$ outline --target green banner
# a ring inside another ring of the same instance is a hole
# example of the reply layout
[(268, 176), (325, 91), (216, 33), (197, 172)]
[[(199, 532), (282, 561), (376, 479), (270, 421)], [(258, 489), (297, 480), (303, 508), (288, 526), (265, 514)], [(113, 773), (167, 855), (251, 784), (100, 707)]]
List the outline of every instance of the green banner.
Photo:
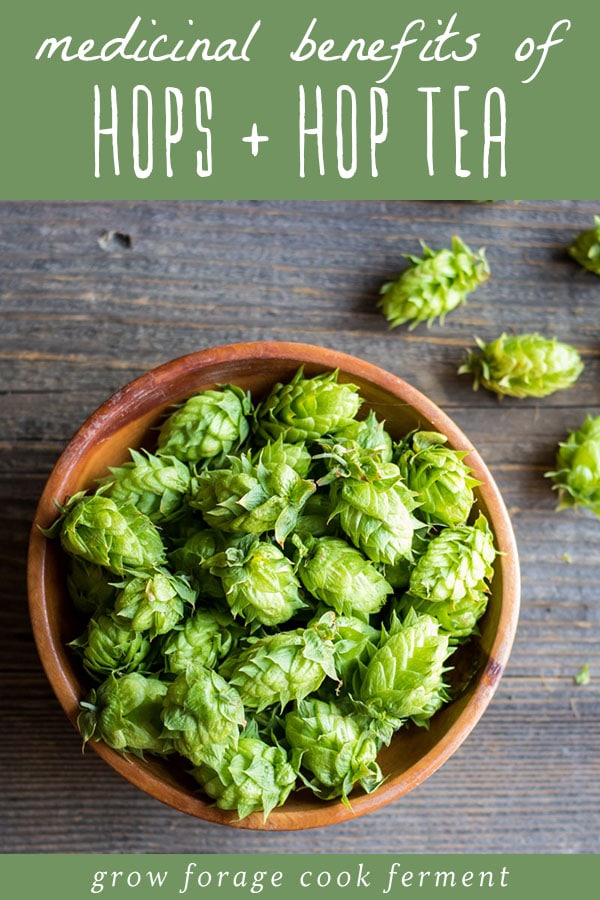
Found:
[(218, 4), (192, 0), (105, 0), (100, 4), (70, 0), (56, 0), (51, 4), (14, 4), (3, 16), (0, 90), (3, 130), (0, 199), (277, 199), (451, 199), (585, 197), (595, 194), (599, 124), (594, 104), (600, 7), (585, 0), (487, 3), (476, 0), (438, 0), (432, 3), (343, 0), (291, 4), (273, 0), (231, 0)]
[(78, 900), (85, 896), (102, 896), (103, 900), (170, 900), (201, 897), (210, 900), (259, 896), (266, 898), (283, 897), (292, 900), (309, 897), (375, 899), (389, 897), (424, 900), (442, 900), (446, 897), (501, 897), (505, 900), (528, 900), (532, 897), (566, 897), (576, 884), (579, 898), (596, 897), (600, 864), (595, 856), (443, 855), (260, 855), (91, 855), (7, 856), (3, 858), (3, 884), (27, 899), (46, 895), (51, 885), (53, 894), (64, 900)]

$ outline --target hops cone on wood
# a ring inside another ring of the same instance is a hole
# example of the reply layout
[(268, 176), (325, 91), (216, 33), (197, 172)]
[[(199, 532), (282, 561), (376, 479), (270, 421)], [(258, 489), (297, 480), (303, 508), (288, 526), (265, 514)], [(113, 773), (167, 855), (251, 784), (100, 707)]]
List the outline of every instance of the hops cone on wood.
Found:
[(466, 303), (467, 295), (488, 279), (490, 272), (484, 249), (474, 253), (456, 234), (452, 240), (452, 248), (433, 251), (422, 241), (423, 257), (407, 255), (412, 265), (403, 271), (396, 280), (383, 285), (380, 291), (382, 296), (379, 305), (392, 328), (407, 323), (411, 330), (423, 321), (430, 325), (438, 317), (442, 323), (448, 312)]
[(530, 334), (510, 335), (504, 334), (489, 343), (476, 339), (480, 352), (469, 352), (467, 360), (459, 369), (459, 374), (472, 373), (474, 377), (474, 390), (481, 386), (501, 396), (510, 396), (516, 398), (534, 397), (541, 398), (572, 386), (580, 375), (584, 367), (579, 354), (572, 346), (554, 339), (548, 339), (536, 333)]
[(600, 216), (594, 216), (594, 228), (581, 232), (568, 248), (568, 252), (582, 267), (595, 274), (600, 276)]
[(588, 415), (580, 428), (572, 432), (566, 441), (559, 444), (557, 459), (557, 468), (553, 471), (545, 474), (554, 480), (554, 487), (559, 493), (559, 509), (579, 506), (588, 508), (600, 517), (600, 416), (594, 417)]

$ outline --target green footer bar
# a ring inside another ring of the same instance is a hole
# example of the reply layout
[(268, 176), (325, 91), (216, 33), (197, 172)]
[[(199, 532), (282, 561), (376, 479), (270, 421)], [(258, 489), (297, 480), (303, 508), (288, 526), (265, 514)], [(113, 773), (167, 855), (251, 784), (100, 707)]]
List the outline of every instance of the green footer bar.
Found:
[(3, 894), (8, 897), (41, 899), (48, 895), (66, 900), (79, 900), (83, 897), (101, 895), (104, 900), (146, 900), (176, 900), (180, 898), (242, 898), (246, 896), (278, 897), (287, 900), (310, 897), (377, 898), (404, 898), (408, 900), (444, 900), (448, 897), (501, 896), (507, 900), (534, 900), (575, 895), (579, 898), (597, 897), (600, 872), (599, 857), (591, 855), (396, 855), (392, 854), (274, 855), (192, 855), (150, 854), (128, 855), (46, 855), (24, 854), (1, 856)]

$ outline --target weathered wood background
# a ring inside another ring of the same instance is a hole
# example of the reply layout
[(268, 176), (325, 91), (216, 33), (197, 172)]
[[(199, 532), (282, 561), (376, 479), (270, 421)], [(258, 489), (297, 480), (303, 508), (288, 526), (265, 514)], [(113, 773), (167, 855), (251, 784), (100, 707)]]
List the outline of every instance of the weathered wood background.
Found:
[[(542, 474), (553, 466), (556, 444), (589, 413), (600, 414), (600, 278), (583, 271), (565, 254), (565, 245), (600, 212), (600, 202), (270, 202), (229, 202), (0, 204), (0, 504), (1, 666), (2, 850), (16, 852), (324, 852), (596, 852), (600, 847), (600, 523), (591, 513), (554, 512), (555, 497)], [(89, 413), (112, 392), (147, 369), (181, 354), (215, 344), (256, 339), (289, 339), (337, 348), (364, 358), (405, 378), (443, 407), (467, 433), (493, 471), (511, 512), (521, 553), (523, 584), (522, 615), (511, 661), (490, 708), (459, 752), (414, 793), (367, 817), (322, 830), (274, 834), (251, 833), (203, 823), (162, 806), (121, 779), (91, 751), (84, 753), (44, 677), (30, 633), (25, 592), (26, 551), (30, 524), (43, 484), (66, 441)], [(419, 251), (419, 237), (435, 248), (448, 245), (454, 231), (473, 247), (486, 246), (493, 277), (440, 327), (390, 330), (376, 307), (378, 287), (404, 266), (403, 253)], [(455, 372), (475, 334), (491, 340), (502, 330), (537, 331), (575, 344), (587, 365), (576, 387), (542, 401), (498, 401)], [(591, 683), (576, 686), (574, 677), (585, 662), (591, 667)]]

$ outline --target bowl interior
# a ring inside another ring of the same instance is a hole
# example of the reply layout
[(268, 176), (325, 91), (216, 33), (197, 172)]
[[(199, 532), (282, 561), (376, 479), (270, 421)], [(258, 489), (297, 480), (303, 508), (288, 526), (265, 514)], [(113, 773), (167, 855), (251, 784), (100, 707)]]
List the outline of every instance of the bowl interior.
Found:
[(39, 504), (31, 535), (29, 565), (30, 612), (36, 642), (46, 673), (69, 719), (75, 724), (81, 699), (89, 689), (82, 669), (66, 645), (83, 630), (64, 588), (64, 559), (57, 541), (47, 541), (37, 526), (47, 527), (56, 517), (55, 499), (61, 503), (79, 490), (93, 489), (96, 479), (106, 474), (107, 468), (126, 461), (129, 448), (154, 445), (157, 425), (170, 407), (195, 392), (233, 382), (260, 399), (276, 381), (288, 381), (302, 364), (307, 376), (338, 368), (340, 380), (356, 383), (365, 401), (363, 410), (373, 409), (395, 439), (416, 426), (445, 433), (452, 448), (471, 451), (467, 461), (482, 486), (477, 491), (477, 504), (490, 521), (499, 551), (488, 609), (480, 624), (480, 636), (463, 656), (459, 676), (466, 684), (461, 695), (435, 715), (428, 730), (413, 727), (399, 732), (380, 756), (380, 764), (387, 780), (370, 796), (357, 790), (351, 798), (352, 811), (338, 801), (321, 802), (306, 790), (294, 792), (283, 807), (273, 811), (266, 823), (258, 812), (237, 823), (233, 813), (220, 810), (203, 798), (190, 776), (171, 763), (148, 757), (145, 761), (123, 757), (103, 744), (89, 744), (117, 771), (150, 795), (186, 813), (215, 822), (253, 829), (286, 830), (328, 825), (371, 811), (405, 794), (434, 772), (459, 746), (486, 709), (508, 659), (516, 625), (519, 603), (519, 578), (517, 553), (509, 517), (495, 484), (482, 460), (456, 425), (428, 399), (400, 379), (368, 363), (340, 353), (306, 345), (279, 343), (251, 343), (218, 348), (182, 357), (153, 370), (119, 391), (97, 410), (71, 440), (51, 474)]

